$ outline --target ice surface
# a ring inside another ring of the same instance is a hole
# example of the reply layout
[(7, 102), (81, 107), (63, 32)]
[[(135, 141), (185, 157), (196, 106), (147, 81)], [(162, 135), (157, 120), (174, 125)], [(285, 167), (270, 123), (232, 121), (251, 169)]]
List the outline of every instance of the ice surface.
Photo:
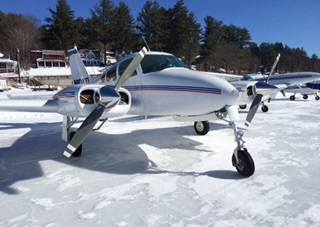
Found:
[[(0, 226), (177, 226), (320, 226), (320, 180), (318, 171), (320, 162), (319, 148), (320, 104), (311, 97), (307, 100), (297, 97), (296, 102), (280, 96), (269, 104), (269, 113), (263, 113), (259, 110), (249, 129), (244, 129), (247, 148), (255, 160), (256, 172), (251, 178), (242, 178), (231, 165), (231, 157), (235, 144), (232, 129), (224, 122), (212, 122), (210, 132), (205, 136), (199, 136), (195, 134), (192, 123), (175, 122), (169, 117), (152, 117), (128, 116), (112, 119), (99, 131), (92, 132), (84, 143), (82, 157), (68, 159), (61, 155), (67, 143), (61, 141), (62, 117), (57, 114), (29, 113), (0, 113), (0, 199), (1, 203)], [(241, 119), (245, 119), (247, 111), (241, 111)]]

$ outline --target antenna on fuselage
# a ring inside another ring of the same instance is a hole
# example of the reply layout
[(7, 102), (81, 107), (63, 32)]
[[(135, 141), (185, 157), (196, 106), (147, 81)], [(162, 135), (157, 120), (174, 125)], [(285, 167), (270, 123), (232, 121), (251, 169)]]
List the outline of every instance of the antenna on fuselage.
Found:
[(150, 50), (150, 49), (146, 41), (144, 36), (142, 34), (142, 38), (148, 50), (149, 52)]

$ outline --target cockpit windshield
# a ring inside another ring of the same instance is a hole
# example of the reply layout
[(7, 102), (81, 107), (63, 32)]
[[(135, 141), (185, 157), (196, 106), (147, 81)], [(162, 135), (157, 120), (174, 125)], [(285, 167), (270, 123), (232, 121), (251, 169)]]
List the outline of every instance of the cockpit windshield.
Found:
[(176, 67), (180, 67), (187, 68), (187, 66), (176, 57), (172, 55), (160, 55), (156, 54), (158, 55), (148, 55), (144, 56), (143, 61), (142, 59), (141, 65), (143, 73), (148, 73), (153, 72), (160, 71), (167, 68)]

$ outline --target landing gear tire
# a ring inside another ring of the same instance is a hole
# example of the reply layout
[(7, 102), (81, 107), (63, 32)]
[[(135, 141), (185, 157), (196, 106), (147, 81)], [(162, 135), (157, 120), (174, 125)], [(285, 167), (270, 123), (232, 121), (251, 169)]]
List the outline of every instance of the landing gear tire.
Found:
[(318, 101), (320, 99), (319, 96), (316, 96), (315, 99), (316, 100)]
[(293, 100), (291, 101), (295, 100), (295, 96), (291, 95), (293, 96), (290, 96), (290, 100)]
[(243, 104), (245, 105), (239, 105), (239, 108), (242, 109), (246, 109), (247, 105)]
[(246, 148), (240, 148), (242, 149), (238, 149), (238, 165), (236, 161), (235, 154), (232, 155), (232, 164), (237, 170), (239, 174), (245, 177), (249, 177), (253, 175), (255, 171), (255, 167), (254, 162), (251, 156), (248, 152)]
[(306, 99), (304, 100), (308, 99), (308, 95), (303, 95), (303, 99)]
[(269, 108), (265, 105), (264, 104), (261, 108), (262, 111), (264, 112), (268, 112)]
[(205, 135), (209, 132), (210, 126), (209, 122), (207, 121), (199, 121), (194, 123), (194, 128), (197, 134), (200, 135)]
[[(72, 156), (75, 157), (80, 157), (82, 153), (82, 144), (73, 152)], [(74, 136), (76, 132), (71, 132), (70, 135), (70, 140), (71, 140), (73, 136)]]

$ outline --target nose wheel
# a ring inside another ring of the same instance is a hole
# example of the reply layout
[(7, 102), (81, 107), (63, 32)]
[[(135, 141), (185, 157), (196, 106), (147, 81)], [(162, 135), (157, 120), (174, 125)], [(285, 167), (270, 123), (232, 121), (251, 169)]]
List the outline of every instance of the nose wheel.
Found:
[(245, 177), (249, 177), (253, 175), (255, 171), (255, 167), (254, 162), (251, 156), (248, 152), (244, 145), (245, 141), (242, 138), (244, 134), (243, 131), (237, 129), (237, 126), (235, 122), (231, 122), (231, 127), (232, 125), (235, 137), (235, 140), (237, 144), (237, 146), (232, 156), (232, 165), (235, 167), (239, 174)]
[(248, 152), (246, 148), (239, 148), (241, 149), (236, 149), (233, 155), (232, 156), (232, 164), (237, 170), (240, 175), (247, 177), (248, 177), (254, 174), (255, 168), (254, 162), (251, 156)]
[(268, 106), (267, 106), (263, 104), (261, 108), (262, 111), (264, 112), (268, 112), (269, 109)]

